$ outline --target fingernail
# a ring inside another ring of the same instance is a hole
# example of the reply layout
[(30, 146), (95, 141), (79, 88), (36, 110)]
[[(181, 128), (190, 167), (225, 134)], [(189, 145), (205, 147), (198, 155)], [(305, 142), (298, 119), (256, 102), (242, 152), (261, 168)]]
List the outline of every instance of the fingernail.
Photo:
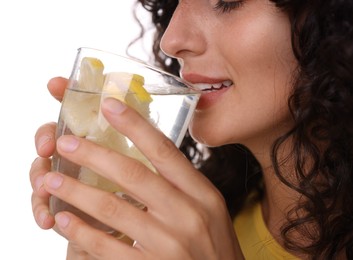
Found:
[(45, 211), (44, 211), (40, 212), (40, 213), (38, 217), (39, 223), (41, 226), (45, 226), (45, 222), (46, 222), (49, 216), (49, 212)]
[(70, 221), (69, 215), (68, 217), (65, 213), (59, 213), (55, 215), (55, 220), (58, 226), (62, 228), (63, 228), (67, 227)]
[(41, 226), (44, 226), (47, 219), (49, 215), (48, 212), (43, 211), (42, 213), (41, 211), (38, 217), (39, 217), (39, 222)]
[(117, 99), (111, 98), (105, 98), (103, 104), (104, 109), (110, 113), (115, 114), (120, 114), (126, 109), (126, 105), (124, 103)]
[(72, 152), (76, 150), (79, 145), (79, 140), (74, 136), (61, 136), (58, 140), (58, 147), (65, 152)]
[(54, 173), (50, 173), (46, 175), (45, 180), (46, 185), (53, 189), (57, 189), (58, 188), (62, 185), (63, 181), (63, 177), (61, 175)]

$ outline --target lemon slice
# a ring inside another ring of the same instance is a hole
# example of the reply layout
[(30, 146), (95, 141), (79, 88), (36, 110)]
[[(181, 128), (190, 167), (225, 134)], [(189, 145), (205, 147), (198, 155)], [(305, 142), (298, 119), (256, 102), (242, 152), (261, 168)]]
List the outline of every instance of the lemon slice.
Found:
[[(152, 101), (152, 98), (148, 92), (143, 88), (144, 82), (144, 78), (140, 75), (123, 72), (113, 72), (105, 75), (105, 79), (102, 90), (102, 96), (101, 102), (105, 98), (112, 97), (126, 103), (137, 111), (143, 116), (147, 119), (149, 116), (149, 106)], [(110, 125), (106, 120), (101, 112), (99, 112), (98, 121), (100, 126), (103, 131)]]
[(143, 86), (144, 84), (144, 79), (141, 75), (133, 74), (130, 85), (129, 86), (129, 91), (127, 95), (125, 97), (125, 102), (130, 106), (140, 113), (140, 114), (146, 118), (150, 117), (149, 116), (149, 106), (152, 101), (152, 99), (150, 95)]
[(139, 102), (144, 103), (144, 102), (148, 103), (152, 102), (152, 99), (150, 95), (143, 86), (144, 84), (144, 78), (141, 76), (137, 74), (133, 74), (132, 77), (129, 87), (130, 92), (137, 95), (133, 95), (131, 96), (136, 96), (136, 98)]
[(96, 132), (102, 130), (97, 126), (96, 122), (100, 105), (100, 96), (96, 95), (86, 95), (82, 93), (72, 90), (68, 90), (65, 95), (63, 102), (63, 105), (61, 109), (61, 117), (62, 119), (73, 134), (80, 137), (83, 137), (91, 135), (95, 135)]
[(80, 89), (85, 90), (89, 92), (100, 92), (102, 88), (104, 80), (103, 69), (104, 71), (104, 66), (101, 60), (100, 60), (96, 58), (88, 57), (84, 57), (81, 62), (80, 69), (80, 73), (78, 82), (79, 86)]
[[(77, 82), (81, 91), (69, 90), (66, 92), (61, 112), (62, 117), (68, 127), (74, 135), (84, 137), (96, 143), (119, 152), (121, 152), (139, 160), (153, 170), (152, 165), (137, 148), (132, 145), (126, 137), (111, 128), (101, 112), (101, 103), (104, 98), (111, 97), (121, 100), (136, 110), (142, 115), (147, 118), (149, 117), (149, 106), (152, 101), (150, 94), (144, 88), (144, 79), (141, 75), (121, 72), (114, 72), (103, 75), (104, 65), (99, 59), (87, 57), (82, 59), (80, 66), (80, 74)], [(99, 187), (112, 192), (122, 192), (119, 186), (110, 182), (90, 169), (82, 167), (79, 174), (79, 180), (83, 183)]]
[(103, 87), (104, 77), (103, 71), (105, 66), (103, 64), (99, 59), (88, 57), (82, 59), (80, 66), (78, 82), (78, 88), (89, 93), (67, 90), (63, 102), (64, 105), (62, 106), (61, 115), (67, 126), (73, 134), (83, 137), (83, 136), (92, 135), (101, 129), (97, 127), (93, 127), (97, 124), (95, 122), (97, 119), (100, 106), (100, 95), (96, 94), (93, 94), (93, 92), (99, 93)]

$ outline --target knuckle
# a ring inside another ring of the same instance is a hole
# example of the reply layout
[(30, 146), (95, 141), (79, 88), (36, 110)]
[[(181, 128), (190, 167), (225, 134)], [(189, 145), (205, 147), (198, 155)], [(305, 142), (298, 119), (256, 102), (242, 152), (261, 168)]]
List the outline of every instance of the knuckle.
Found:
[(124, 170), (123, 168), (124, 174), (121, 176), (124, 178), (124, 182), (129, 183), (136, 183), (143, 182), (145, 178), (146, 168), (143, 164), (135, 160), (132, 160), (134, 161), (130, 161), (126, 166), (125, 164)]
[(187, 239), (192, 240), (196, 238), (201, 237), (208, 233), (209, 225), (211, 221), (211, 213), (201, 204), (196, 205), (192, 203), (187, 206), (182, 208), (182, 213), (184, 217), (183, 218), (189, 220), (185, 222), (181, 222), (176, 225), (176, 228), (185, 233), (183, 236)]
[(169, 158), (173, 158), (173, 157), (178, 155), (179, 154), (179, 150), (177, 149), (176, 148), (174, 143), (169, 139), (167, 139), (165, 138), (157, 147), (157, 159), (159, 158), (164, 159)]
[(30, 174), (34, 168), (35, 169), (39, 162), (40, 162), (41, 158), (42, 157), (36, 157), (31, 164), (31, 169)]
[(188, 259), (185, 257), (181, 257), (182, 255), (186, 255), (185, 252), (185, 245), (184, 239), (176, 239), (175, 236), (167, 235), (166, 234), (163, 238), (164, 244), (164, 253), (165, 251), (170, 259), (170, 256), (175, 256), (177, 255), (179, 259)]
[(93, 255), (98, 259), (99, 259), (103, 256), (105, 251), (106, 251), (105, 246), (106, 248), (105, 241), (97, 237), (94, 237), (91, 241), (89, 247)]
[(99, 206), (99, 211), (102, 216), (107, 219), (110, 219), (119, 215), (119, 209), (117, 203), (117, 199), (115, 195), (109, 193), (105, 193), (107, 194), (104, 194), (101, 200), (100, 199), (101, 203)]
[(30, 175), (30, 179), (33, 180), (39, 171), (42, 167), (43, 162), (43, 158), (39, 157), (38, 157), (32, 162), (29, 174)]
[[(94, 235), (97, 231), (93, 231), (94, 233), (92, 233), (92, 228), (82, 220), (77, 218), (78, 217), (73, 217), (70, 222), (70, 223), (65, 229), (65, 236), (70, 242), (72, 249), (76, 251), (75, 253), (76, 257), (78, 254), (84, 256), (88, 256), (87, 251), (93, 258), (90, 257), (89, 259), (104, 259), (104, 252), (106, 252), (106, 240), (100, 236)], [(92, 235), (87, 235), (91, 233)], [(86, 259), (86, 257), (83, 258)]]
[(51, 164), (50, 160), (45, 158), (39, 157), (38, 157), (32, 162), (31, 167), (29, 173), (30, 182), (31, 182), (33, 189), (35, 185), (35, 182), (40, 175), (44, 175), (46, 173), (50, 170), (50, 164)]
[(192, 239), (205, 236), (205, 234), (211, 234), (212, 223), (214, 219), (224, 215), (224, 216), (228, 216), (228, 214), (224, 199), (216, 189), (214, 192), (212, 191), (205, 196), (203, 202), (197, 204), (193, 204), (188, 207), (183, 209), (186, 214), (188, 221), (183, 223), (183, 227), (188, 233), (190, 238)]
[(82, 249), (79, 245), (72, 241), (69, 241), (68, 245), (67, 258), (68, 259), (90, 259), (88, 253)]
[(207, 208), (213, 211), (214, 212), (222, 212), (225, 207), (226, 209), (226, 203), (224, 198), (221, 193), (217, 190), (216, 190), (209, 192), (206, 196), (205, 200), (207, 203)]
[(205, 214), (202, 210), (201, 212), (199, 211), (196, 215), (196, 211), (190, 219), (190, 223), (188, 228), (190, 233), (192, 237), (199, 237), (209, 232), (205, 232), (208, 230), (209, 224), (210, 222), (207, 214)]

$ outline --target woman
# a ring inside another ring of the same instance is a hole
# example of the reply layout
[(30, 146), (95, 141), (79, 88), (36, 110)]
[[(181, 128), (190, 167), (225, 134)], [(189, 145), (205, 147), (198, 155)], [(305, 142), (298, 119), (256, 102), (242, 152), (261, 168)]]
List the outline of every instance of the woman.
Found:
[[(33, 186), (33, 212), (39, 226), (46, 229), (54, 226), (54, 219), (48, 213), (48, 195), (52, 194), (80, 207), (95, 217), (125, 233), (138, 242), (133, 247), (129, 246), (87, 226), (71, 214), (62, 212), (55, 216), (56, 229), (69, 240), (68, 257), (72, 259), (121, 259), (239, 259), (243, 256), (248, 259), (353, 259), (353, 125), (353, 32), (353, 1), (245, 0), (241, 1), (169, 0), (164, 1), (140, 0), (141, 4), (150, 12), (157, 30), (154, 48), (155, 61), (159, 66), (182, 77), (204, 91), (189, 129), (191, 137), (185, 138), (182, 149), (187, 159), (163, 136), (152, 128), (133, 111), (117, 101), (108, 98), (103, 105), (104, 114), (113, 126), (133, 140), (159, 170), (163, 178), (157, 177), (136, 162), (125, 158), (86, 141), (68, 136), (59, 139), (56, 145), (59, 153), (77, 163), (97, 169), (102, 175), (115, 181), (148, 207), (148, 212), (142, 212), (100, 191), (94, 190), (56, 173), (48, 173), (50, 162), (48, 158), (54, 151), (53, 133), (56, 127), (51, 124), (43, 125), (36, 134), (36, 145), (39, 157), (31, 167), (31, 182)], [(57, 78), (49, 82), (50, 93), (61, 99), (66, 79)], [(138, 131), (149, 133), (149, 138), (139, 138)], [(197, 148), (196, 143), (205, 145), (203, 149)]]

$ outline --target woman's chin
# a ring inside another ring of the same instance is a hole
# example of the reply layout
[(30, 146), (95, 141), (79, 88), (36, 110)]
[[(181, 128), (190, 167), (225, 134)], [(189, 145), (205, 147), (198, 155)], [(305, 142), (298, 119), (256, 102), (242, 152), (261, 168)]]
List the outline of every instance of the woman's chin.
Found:
[(204, 129), (202, 130), (198, 129), (194, 129), (191, 127), (189, 127), (189, 133), (192, 138), (197, 142), (208, 147), (214, 147), (223, 145), (222, 142), (210, 134), (210, 132)]

